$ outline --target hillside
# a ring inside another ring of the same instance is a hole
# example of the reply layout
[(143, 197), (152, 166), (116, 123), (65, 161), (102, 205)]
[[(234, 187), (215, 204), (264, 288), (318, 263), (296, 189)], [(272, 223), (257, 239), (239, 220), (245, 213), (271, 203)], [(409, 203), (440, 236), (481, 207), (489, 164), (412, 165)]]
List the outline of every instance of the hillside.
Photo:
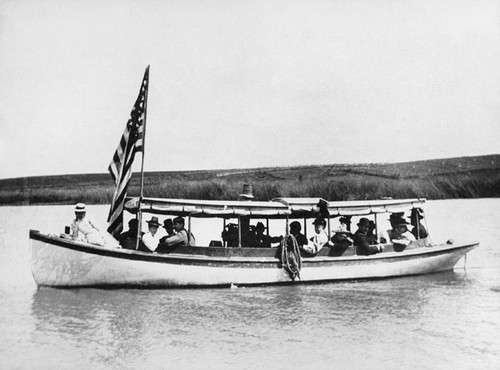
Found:
[[(318, 196), (331, 200), (372, 199), (383, 197), (401, 198), (406, 197), (418, 197), (432, 199), (456, 198), (499, 197), (500, 193), (500, 155), (451, 158), (398, 163), (317, 165), (289, 167), (273, 167), (246, 169), (210, 170), (163, 172), (149, 172), (145, 174), (145, 196), (203, 199), (236, 199), (244, 182), (252, 183), (254, 187), (254, 194), (258, 200), (266, 200), (280, 196), (298, 196), (303, 197)], [(63, 204), (83, 201), (92, 204), (109, 203), (114, 189), (110, 174), (89, 174), (19, 178), (0, 180), (0, 204)], [(128, 195), (139, 195), (140, 174), (134, 173)]]

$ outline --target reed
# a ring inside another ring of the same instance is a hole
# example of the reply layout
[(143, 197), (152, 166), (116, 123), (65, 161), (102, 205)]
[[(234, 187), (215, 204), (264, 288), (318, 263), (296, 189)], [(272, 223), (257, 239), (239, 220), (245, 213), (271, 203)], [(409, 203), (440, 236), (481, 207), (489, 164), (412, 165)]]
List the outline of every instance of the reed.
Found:
[[(398, 164), (311, 166), (265, 168), (248, 170), (169, 172), (146, 173), (144, 195), (150, 197), (219, 200), (237, 199), (245, 183), (253, 183), (255, 200), (268, 200), (279, 197), (320, 197), (330, 200), (378, 199), (383, 197), (402, 198), (425, 198), (430, 199), (496, 197), (500, 196), (500, 156), (488, 156), (484, 157), (474, 157), (453, 161), (436, 160)], [(81, 201), (91, 204), (109, 204), (112, 198), (114, 187), (109, 175), (101, 174), (73, 175), (0, 180), (0, 204), (69, 204)], [(128, 192), (129, 196), (136, 196), (140, 193), (138, 176), (134, 173)]]

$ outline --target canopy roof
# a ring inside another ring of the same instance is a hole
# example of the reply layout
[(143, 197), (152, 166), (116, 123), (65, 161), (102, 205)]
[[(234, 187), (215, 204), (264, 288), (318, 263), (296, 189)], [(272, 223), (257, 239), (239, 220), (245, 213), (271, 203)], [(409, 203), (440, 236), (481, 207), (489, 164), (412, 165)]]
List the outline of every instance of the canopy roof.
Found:
[[(423, 206), (425, 199), (378, 200), (360, 201), (341, 201), (331, 202), (318, 198), (277, 198), (267, 202), (256, 201), (204, 200), (170, 199), (158, 198), (143, 198), (141, 202), (141, 211), (147, 213), (175, 215), (198, 217), (209, 217), (232, 218), (240, 216), (248, 216), (254, 218), (298, 218), (317, 217), (320, 210), (318, 204), (322, 201), (331, 217), (365, 215), (377, 213), (385, 213), (402, 212)], [(132, 213), (137, 213), (139, 205), (139, 198), (127, 198), (125, 209)]]

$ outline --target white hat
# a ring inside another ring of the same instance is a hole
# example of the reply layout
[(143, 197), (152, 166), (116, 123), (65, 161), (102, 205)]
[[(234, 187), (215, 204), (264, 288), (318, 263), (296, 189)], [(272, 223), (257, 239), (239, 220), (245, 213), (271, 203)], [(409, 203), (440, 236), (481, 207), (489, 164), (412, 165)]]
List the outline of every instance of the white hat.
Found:
[(86, 212), (85, 204), (83, 203), (77, 203), (75, 206), (75, 212)]

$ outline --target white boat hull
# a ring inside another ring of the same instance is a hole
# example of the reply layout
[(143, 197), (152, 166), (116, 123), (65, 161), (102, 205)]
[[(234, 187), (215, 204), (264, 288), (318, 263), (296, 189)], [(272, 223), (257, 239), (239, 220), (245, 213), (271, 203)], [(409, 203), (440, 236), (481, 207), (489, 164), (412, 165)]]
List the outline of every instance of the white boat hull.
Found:
[(402, 252), (389, 252), (370, 256), (324, 257), (304, 258), (299, 279), (292, 280), (287, 272), (279, 266), (279, 261), (273, 257), (213, 257), (196, 255), (172, 254), (151, 254), (119, 249), (110, 250), (32, 232), (31, 239), (31, 264), (34, 278), (38, 286), (67, 287), (145, 287), (149, 288), (188, 287), (281, 284), (301, 282), (315, 282), (357, 279), (370, 279), (422, 274), (451, 270), (466, 253), (476, 247), (478, 243), (424, 247)]

